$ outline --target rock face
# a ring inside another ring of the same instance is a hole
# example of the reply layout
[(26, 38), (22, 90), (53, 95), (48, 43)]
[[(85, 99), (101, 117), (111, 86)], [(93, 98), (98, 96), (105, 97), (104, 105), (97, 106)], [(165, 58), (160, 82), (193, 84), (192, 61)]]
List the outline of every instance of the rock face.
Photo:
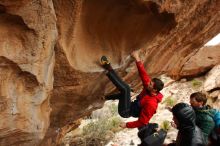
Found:
[[(139, 0), (110, 0), (106, 1), (100, 0), (21, 0), (0, 0), (0, 78), (0, 145), (54, 145), (58, 144), (61, 137), (69, 130), (77, 126), (80, 118), (91, 113), (93, 110), (102, 106), (103, 102), (99, 97), (111, 91), (112, 87), (105, 76), (102, 69), (97, 63), (101, 55), (107, 55), (110, 59), (114, 68), (118, 68), (120, 74), (132, 87), (138, 87), (138, 80), (134, 65), (129, 55), (132, 51), (138, 48), (142, 48), (142, 57), (148, 70), (151, 75), (156, 75), (165, 72), (175, 78), (180, 78), (182, 69), (184, 65), (199, 49), (204, 44), (218, 33), (220, 29), (220, 16), (219, 11), (220, 5), (220, 1), (216, 0), (197, 0), (193, 1), (189, 0), (182, 1), (178, 0), (153, 1)], [(199, 71), (192, 74), (199, 74), (200, 70)]]
[(218, 46), (213, 46), (203, 47), (193, 56), (185, 63), (180, 73), (180, 76), (186, 76), (184, 77), (191, 76), (205, 73), (206, 72), (216, 65), (219, 64), (220, 64), (220, 45), (216, 45)]
[(207, 91), (215, 90), (220, 89), (220, 65), (215, 66), (208, 74), (207, 74), (205, 83), (204, 84), (204, 90)]
[(220, 104), (220, 65), (215, 66), (206, 76), (206, 79), (203, 86), (204, 90), (208, 92), (210, 96), (213, 100), (211, 101), (215, 101), (214, 102), (213, 106), (216, 108), (219, 108)]
[(51, 109), (49, 100), (53, 86), (53, 73), (55, 61), (55, 55), (54, 48), (58, 34), (56, 24), (56, 18), (53, 7), (52, 1), (31, 1), (27, 0), (17, 1), (10, 1), (0, 0), (0, 36), (1, 34), (0, 43), (0, 82), (0, 119), (0, 145), (27, 145), (38, 144), (42, 138), (43, 139), (50, 124), (50, 115)]

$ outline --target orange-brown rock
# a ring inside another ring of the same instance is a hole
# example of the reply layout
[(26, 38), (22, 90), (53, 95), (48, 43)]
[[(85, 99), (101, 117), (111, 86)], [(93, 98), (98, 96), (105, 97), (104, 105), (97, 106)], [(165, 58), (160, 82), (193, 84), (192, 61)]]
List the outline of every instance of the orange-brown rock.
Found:
[(56, 18), (53, 7), (52, 1), (32, 1), (26, 0), (16, 1), (0, 0), (0, 70), (0, 101), (1, 105), (0, 118), (0, 146), (19, 145), (36, 145), (43, 139), (50, 124), (50, 114), (51, 110), (50, 103), (50, 97), (53, 86), (53, 74), (55, 59), (54, 47), (58, 34), (56, 24)]
[(113, 67), (118, 69), (119, 74), (133, 87), (137, 88), (140, 84), (138, 80), (134, 64), (128, 55), (135, 49), (142, 48), (142, 57), (145, 62), (146, 67), (151, 75), (157, 75), (163, 73), (167, 73), (176, 78), (180, 78), (182, 69), (184, 65), (195, 53), (195, 52), (209, 40), (220, 32), (220, 1), (216, 0), (187, 0), (183, 1), (177, 0), (151, 1), (141, 0), (35, 0), (0, 0), (0, 75), (0, 119), (0, 145), (41, 145), (45, 146), (58, 144), (63, 134), (78, 125), (78, 119), (86, 115), (89, 115), (93, 110), (102, 106), (103, 102), (100, 97), (113, 90), (98, 63), (100, 56), (104, 54), (108, 56), (112, 62)]
[(195, 51), (195, 55), (189, 55), (191, 56), (189, 60), (185, 63), (181, 70), (180, 75), (185, 77), (194, 76), (199, 74), (203, 74), (209, 70), (213, 67), (218, 64), (220, 64), (220, 45), (216, 45), (218, 46), (207, 46), (203, 47), (197, 51)]

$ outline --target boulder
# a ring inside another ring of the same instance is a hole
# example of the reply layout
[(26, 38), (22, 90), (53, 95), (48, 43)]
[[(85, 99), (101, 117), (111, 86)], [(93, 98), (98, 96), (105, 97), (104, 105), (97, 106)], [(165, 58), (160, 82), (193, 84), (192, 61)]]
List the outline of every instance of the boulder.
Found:
[(206, 79), (203, 86), (204, 86), (204, 90), (206, 91), (217, 90), (220, 88), (220, 65), (218, 65), (214, 67), (213, 68), (206, 76)]
[(220, 45), (215, 45), (217, 46), (207, 46), (203, 47), (194, 53), (190, 54), (191, 57), (190, 58), (184, 65), (180, 73), (181, 76), (186, 77), (191, 77), (200, 75), (204, 74), (216, 65), (220, 63)]

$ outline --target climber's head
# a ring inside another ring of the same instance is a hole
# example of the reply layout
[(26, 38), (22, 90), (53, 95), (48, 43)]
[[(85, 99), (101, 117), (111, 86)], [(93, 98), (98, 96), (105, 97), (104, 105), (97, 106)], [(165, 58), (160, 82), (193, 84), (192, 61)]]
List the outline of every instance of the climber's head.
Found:
[(153, 78), (150, 82), (148, 86), (148, 90), (152, 92), (158, 92), (162, 90), (164, 86), (164, 84), (161, 80), (157, 78)]

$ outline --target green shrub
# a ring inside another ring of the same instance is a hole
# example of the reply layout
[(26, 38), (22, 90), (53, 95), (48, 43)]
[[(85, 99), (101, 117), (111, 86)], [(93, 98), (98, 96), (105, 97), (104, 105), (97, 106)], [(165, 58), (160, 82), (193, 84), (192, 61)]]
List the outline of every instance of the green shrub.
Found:
[(100, 118), (96, 119), (92, 119), (91, 122), (83, 127), (82, 135), (83, 139), (82, 145), (95, 145), (93, 146), (100, 145), (98, 146), (106, 144), (109, 140), (113, 138), (114, 134), (115, 133), (121, 130), (121, 129), (119, 125), (122, 121), (120, 117), (118, 115), (118, 106), (115, 104), (110, 104), (112, 105), (108, 106), (108, 110), (110, 111), (110, 115), (108, 111), (108, 115), (101, 116)]
[(168, 131), (170, 128), (170, 122), (166, 120), (162, 122), (161, 127), (163, 129), (166, 131)]
[(163, 104), (164, 104), (169, 107), (173, 107), (176, 103), (177, 102), (172, 96), (168, 96), (168, 98), (167, 96), (163, 102)]
[(198, 88), (202, 86), (202, 82), (198, 80), (194, 79), (191, 81), (193, 87), (196, 88)]
[(115, 116), (108, 119), (103, 118), (92, 122), (83, 127), (83, 136), (85, 141), (88, 142), (95, 142), (97, 145), (97, 141), (100, 144), (105, 144), (113, 137), (114, 133), (119, 131), (122, 129), (118, 127), (121, 122), (121, 119), (118, 117)]
[(112, 116), (117, 116), (118, 114), (118, 106), (114, 103), (112, 104), (111, 105), (109, 108), (111, 112)]

